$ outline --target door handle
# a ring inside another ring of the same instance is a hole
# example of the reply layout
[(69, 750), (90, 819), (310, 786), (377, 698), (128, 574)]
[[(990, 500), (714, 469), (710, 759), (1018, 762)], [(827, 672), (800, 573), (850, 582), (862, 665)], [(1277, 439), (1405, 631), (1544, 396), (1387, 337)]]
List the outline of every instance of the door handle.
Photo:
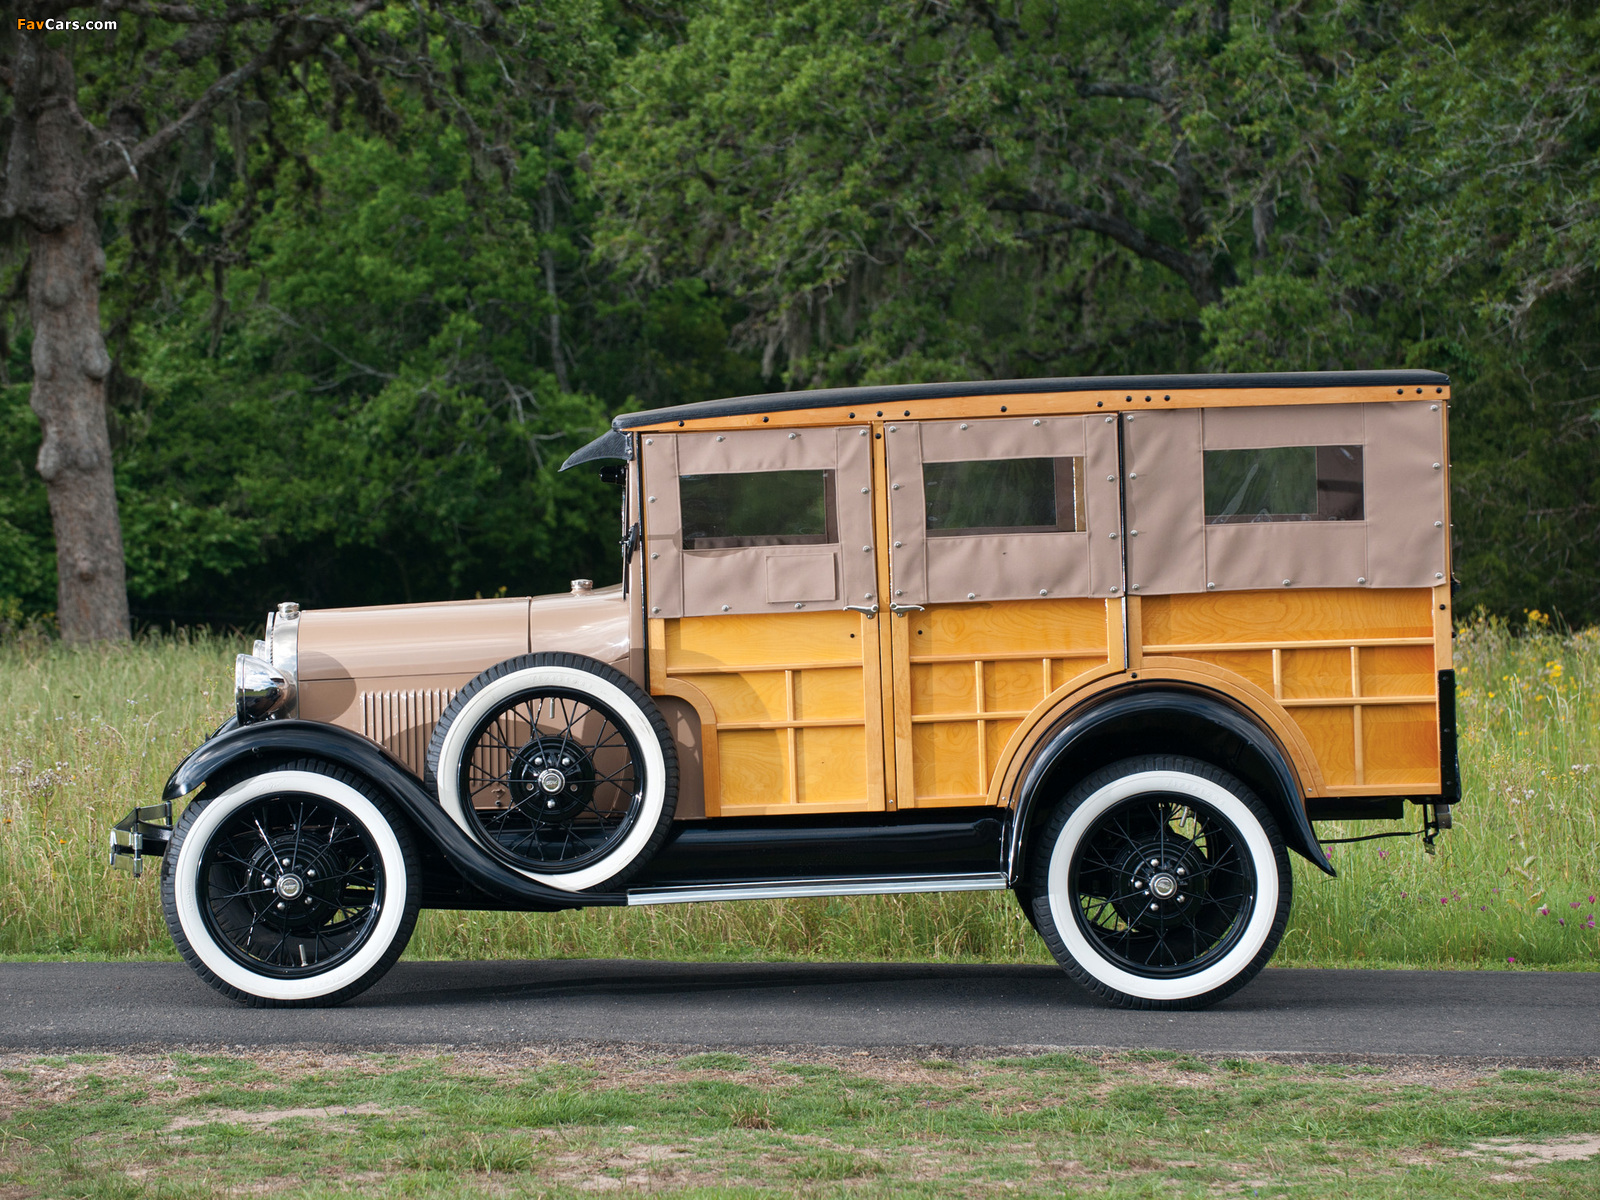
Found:
[(896, 603), (891, 603), (890, 610), (894, 615), (904, 615), (909, 612), (914, 611), (925, 611), (924, 606), (912, 604), (904, 605)]
[(878, 605), (874, 604), (869, 607), (865, 606), (850, 605), (844, 606), (844, 611), (854, 611), (863, 614), (869, 619), (874, 619), (879, 610)]

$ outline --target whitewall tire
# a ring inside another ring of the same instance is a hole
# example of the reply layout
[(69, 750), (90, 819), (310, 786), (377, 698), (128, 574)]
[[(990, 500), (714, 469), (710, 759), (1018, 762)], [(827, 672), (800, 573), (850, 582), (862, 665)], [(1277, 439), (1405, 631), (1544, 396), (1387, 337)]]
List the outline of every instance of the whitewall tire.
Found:
[(299, 761), (207, 786), (218, 790), (190, 804), (178, 822), (162, 866), (162, 901), (168, 927), (180, 952), (201, 977), (222, 993), (256, 1007), (300, 1007), (338, 1004), (374, 984), (401, 955), (413, 931), (421, 899), (417, 857), (408, 823), (375, 787), (347, 771), (316, 761)]
[(451, 702), (435, 730), (428, 753), (427, 780), (449, 817), (486, 851), (530, 880), (571, 892), (617, 887), (647, 862), (667, 835), (677, 803), (677, 765), (674, 745), (664, 719), (647, 694), (621, 673), (592, 659), (570, 654), (540, 653), (508, 660), (476, 677)]
[(1062, 968), (1090, 991), (1121, 1006), (1154, 1009), (1191, 1009), (1213, 1004), (1248, 983), (1267, 963), (1284, 932), (1292, 901), (1292, 879), (1285, 844), (1264, 804), (1240, 780), (1204, 762), (1173, 756), (1146, 756), (1113, 764), (1086, 777), (1067, 794), (1032, 836), (1026, 887), (1035, 924)]

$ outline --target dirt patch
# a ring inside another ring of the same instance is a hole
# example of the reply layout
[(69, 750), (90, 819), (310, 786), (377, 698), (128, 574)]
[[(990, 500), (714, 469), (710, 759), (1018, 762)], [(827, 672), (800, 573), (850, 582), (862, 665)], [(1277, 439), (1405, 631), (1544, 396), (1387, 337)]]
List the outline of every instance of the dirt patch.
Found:
[(324, 1123), (355, 1116), (375, 1116), (390, 1117), (415, 1114), (415, 1109), (395, 1109), (365, 1102), (365, 1104), (254, 1110), (210, 1110), (176, 1117), (165, 1129), (170, 1133), (213, 1124), (239, 1125), (259, 1129), (292, 1119), (305, 1118)]
[(1526, 1180), (1526, 1171), (1541, 1164), (1585, 1160), (1600, 1156), (1600, 1134), (1578, 1134), (1533, 1141), (1520, 1141), (1511, 1137), (1493, 1138), (1471, 1144), (1470, 1149), (1457, 1152), (1460, 1156), (1487, 1160), (1512, 1168), (1507, 1171), (1490, 1174), (1489, 1179), (1501, 1182), (1521, 1182)]

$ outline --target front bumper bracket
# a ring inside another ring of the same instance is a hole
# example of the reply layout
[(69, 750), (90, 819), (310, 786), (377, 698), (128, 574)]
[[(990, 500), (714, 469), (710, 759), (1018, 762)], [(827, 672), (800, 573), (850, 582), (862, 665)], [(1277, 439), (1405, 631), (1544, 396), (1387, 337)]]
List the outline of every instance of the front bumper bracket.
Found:
[(137, 878), (142, 874), (144, 856), (149, 855), (158, 859), (164, 856), (173, 834), (172, 802), (164, 800), (156, 804), (137, 807), (111, 829), (109, 862), (112, 867), (128, 870)]

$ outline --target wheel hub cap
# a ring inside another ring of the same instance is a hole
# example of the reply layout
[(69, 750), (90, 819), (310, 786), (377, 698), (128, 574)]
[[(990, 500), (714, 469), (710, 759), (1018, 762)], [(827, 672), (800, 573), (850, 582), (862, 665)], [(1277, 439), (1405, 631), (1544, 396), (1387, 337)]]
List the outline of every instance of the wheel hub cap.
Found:
[(541, 772), (537, 777), (540, 788), (547, 794), (553, 796), (561, 793), (567, 785), (566, 777), (560, 770), (549, 768)]
[(1178, 889), (1178, 882), (1175, 876), (1166, 872), (1160, 872), (1151, 877), (1149, 886), (1151, 894), (1160, 899), (1168, 899), (1175, 895)]
[(304, 881), (296, 874), (284, 874), (276, 881), (275, 890), (280, 897), (286, 900), (292, 900), (298, 898), (304, 890)]

